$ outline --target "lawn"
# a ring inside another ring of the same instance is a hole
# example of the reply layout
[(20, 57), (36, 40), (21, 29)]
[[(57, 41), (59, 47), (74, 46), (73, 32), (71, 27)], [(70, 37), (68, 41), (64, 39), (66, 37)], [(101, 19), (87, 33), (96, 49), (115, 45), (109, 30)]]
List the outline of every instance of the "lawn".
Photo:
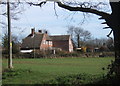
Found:
[[(107, 73), (107, 70), (102, 70), (103, 67), (107, 67), (108, 64), (110, 64), (111, 60), (115, 59), (111, 57), (106, 57), (104, 58), (62, 58), (46, 59), (13, 59), (13, 62), (14, 70), (22, 70), (22, 72), (18, 72), (15, 76), (8, 77), (4, 79), (3, 80), (3, 84), (39, 84), (45, 81), (47, 81), (55, 78), (60, 76), (64, 76), (74, 74), (86, 73), (89, 74), (95, 74), (93, 75)], [(4, 70), (7, 66), (7, 60), (5, 59), (4, 58), (2, 62), (3, 64), (3, 68)]]

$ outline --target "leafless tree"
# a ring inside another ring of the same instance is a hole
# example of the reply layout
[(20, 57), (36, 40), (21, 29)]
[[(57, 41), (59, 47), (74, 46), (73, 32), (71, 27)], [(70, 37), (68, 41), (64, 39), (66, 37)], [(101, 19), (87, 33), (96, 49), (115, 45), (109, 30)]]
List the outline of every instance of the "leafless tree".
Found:
[(83, 33), (83, 41), (86, 41), (87, 39), (91, 39), (91, 33), (88, 31), (86, 29)]
[[(15, 20), (19, 20), (19, 15), (23, 13), (22, 12), (26, 9), (24, 9), (24, 6), (20, 6), (24, 4), (21, 2), (19, 2), (19, 0), (14, 1), (16, 2), (10, 2), (10, 8), (11, 14), (10, 12), (11, 18), (11, 19)], [(7, 17), (7, 7), (6, 9), (7, 2), (6, 2), (2, 0), (0, 2), (0, 8), (2, 9), (0, 13), (0, 16), (2, 20), (1, 19), (0, 24), (4, 30), (5, 29), (8, 27), (6, 27), (7, 25), (6, 21), (4, 21)]]
[[(19, 7), (20, 3), (19, 1), (15, 2), (11, 2), (8, 0), (6, 1), (0, 1), (0, 7), (2, 8), (2, 12), (0, 12), (0, 17), (2, 17), (0, 23), (0, 24), (2, 27), (2, 29), (7, 29), (7, 25), (8, 27), (8, 36), (7, 34), (8, 38), (8, 42), (6, 46), (8, 45), (8, 68), (11, 68), (9, 69), (13, 68), (12, 61), (12, 41), (11, 37), (12, 39), (11, 34), (11, 19), (18, 20), (19, 19), (17, 15), (21, 13), (23, 10), (22, 8), (22, 11)], [(2, 21), (7, 19), (4, 18), (8, 18), (8, 21)]]
[(67, 32), (70, 36), (71, 34), (72, 39), (78, 48), (81, 46), (82, 46), (81, 43), (86, 41), (87, 40), (91, 38), (91, 33), (89, 31), (82, 29), (84, 28), (79, 27), (69, 26)]

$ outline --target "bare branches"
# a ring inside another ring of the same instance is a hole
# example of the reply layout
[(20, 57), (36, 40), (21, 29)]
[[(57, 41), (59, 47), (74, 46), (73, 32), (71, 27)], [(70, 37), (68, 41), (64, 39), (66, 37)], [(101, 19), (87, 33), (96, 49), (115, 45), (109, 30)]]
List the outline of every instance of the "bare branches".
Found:
[[(10, 5), (11, 15), (11, 19), (18, 20), (19, 19), (18, 14), (21, 14), (24, 10), (24, 8), (20, 7), (20, 3), (21, 4), (23, 3), (15, 2), (11, 2)], [(0, 15), (3, 16), (7, 17), (6, 8), (5, 10), (6, 4), (6, 2), (1, 2), (0, 5), (2, 9), (2, 11)]]
[(99, 11), (95, 9), (88, 8), (78, 7), (74, 7), (67, 5), (60, 3), (62, 2), (57, 2), (59, 7), (61, 7), (70, 11), (79, 11), (83, 12), (92, 13), (103, 17), (104, 18), (110, 15), (110, 14), (100, 11)]
[(54, 4), (54, 9), (56, 17), (58, 18), (57, 11), (56, 12), (55, 1)]
[(40, 6), (40, 7), (46, 3), (46, 1), (44, 1), (36, 4), (31, 2), (27, 2), (29, 5), (30, 3), (30, 6), (34, 5), (35, 6)]
[(82, 29), (84, 28), (72, 26), (68, 26), (67, 34), (68, 32), (69, 36), (70, 34), (73, 41), (78, 48), (82, 45), (83, 45), (86, 43), (82, 44), (82, 43), (89, 40), (91, 37), (91, 33), (89, 31)]
[[(96, 4), (93, 5), (92, 3), (88, 2), (82, 2), (82, 3), (74, 1), (75, 2), (63, 2), (57, 1), (59, 2), (55, 2), (53, 3), (57, 3), (59, 7), (66, 9), (70, 11), (79, 11), (83, 12), (92, 13), (103, 17), (104, 18), (110, 15), (111, 14), (101, 11), (99, 11), (100, 7), (100, 5), (107, 5), (103, 2), (100, 2)], [(42, 1), (44, 2), (36, 3), (37, 4), (30, 2), (27, 3), (31, 5), (29, 6), (33, 5), (36, 6), (40, 6), (40, 7), (48, 1)]]
[(111, 30), (109, 34), (108, 33), (107, 37), (111, 38), (110, 35), (111, 35), (113, 30)]
[(102, 2), (97, 3), (93, 2), (95, 3), (91, 2), (64, 2), (64, 6), (65, 4), (71, 6), (76, 6), (84, 8), (88, 8), (97, 9), (101, 9), (101, 5), (102, 6), (108, 5), (106, 3)]

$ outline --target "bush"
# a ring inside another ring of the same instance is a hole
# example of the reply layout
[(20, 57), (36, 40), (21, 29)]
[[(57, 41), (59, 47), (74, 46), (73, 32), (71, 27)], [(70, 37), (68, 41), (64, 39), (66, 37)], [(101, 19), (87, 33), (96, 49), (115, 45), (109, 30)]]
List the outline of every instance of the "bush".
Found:
[(94, 75), (88, 74), (82, 73), (84, 74), (70, 75), (65, 76), (57, 77), (54, 79), (44, 82), (41, 83), (44, 84), (56, 84), (57, 85), (62, 84), (66, 84), (75, 86), (88, 85), (95, 85), (96, 86), (101, 85), (105, 86), (104, 85), (114, 86), (115, 85), (119, 86), (120, 85), (119, 82), (120, 78), (119, 80), (115, 75), (110, 78), (109, 79), (106, 75), (102, 74)]
[[(114, 57), (115, 53), (114, 55), (114, 52), (102, 52), (102, 54), (99, 52), (95, 52), (91, 53), (91, 52), (84, 53), (75, 51), (73, 52), (59, 51), (56, 50), (56, 52), (54, 55), (52, 50), (43, 51), (37, 50), (35, 52), (27, 53), (19, 53), (13, 54), (13, 58), (52, 58), (67, 57)], [(7, 54), (3, 54), (3, 57), (6, 58), (9, 56)]]
[(40, 50), (34, 52), (28, 53), (18, 53), (20, 54), (16, 56), (19, 56), (21, 58), (51, 58), (64, 57), (79, 57), (82, 55), (80, 53), (74, 52), (70, 53), (65, 51), (56, 51), (55, 55), (54, 53), (53, 55), (53, 51), (50, 50), (46, 51), (38, 51)]
[(93, 75), (82, 73), (84, 74), (70, 75), (66, 76), (56, 77), (56, 78), (49, 81), (43, 82), (43, 84), (47, 84), (45, 83), (50, 84), (65, 84), (74, 85), (78, 85), (79, 86), (80, 85), (93, 84), (95, 83), (98, 84), (97, 82), (102, 79), (103, 79), (103, 75)]
[(71, 52), (60, 51), (58, 52), (56, 52), (56, 56), (59, 57), (79, 57), (80, 55), (80, 53), (75, 52), (73, 52), (69, 53)]

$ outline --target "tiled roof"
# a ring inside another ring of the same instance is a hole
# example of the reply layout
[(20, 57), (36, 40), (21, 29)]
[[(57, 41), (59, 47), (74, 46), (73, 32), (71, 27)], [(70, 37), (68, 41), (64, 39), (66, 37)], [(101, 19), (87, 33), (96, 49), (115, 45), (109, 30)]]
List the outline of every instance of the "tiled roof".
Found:
[(21, 49), (28, 49), (26, 48), (30, 49), (37, 48), (39, 49), (40, 47), (40, 45), (44, 36), (46, 37), (46, 40), (54, 40), (52, 41), (57, 40), (61, 41), (64, 40), (69, 40), (70, 36), (71, 35), (61, 35), (49, 36), (48, 34), (35, 32), (33, 37), (32, 34), (28, 35), (24, 40), (23, 38), (23, 42), (21, 46)]
[(70, 36), (71, 35), (56, 35), (55, 36), (51, 36), (49, 37), (53, 40), (69, 40)]
[(48, 41), (53, 39), (49, 38), (51, 37), (49, 36), (46, 34), (45, 33), (46, 39), (47, 41), (48, 39)]
[(21, 48), (39, 48), (44, 34), (41, 34), (35, 33), (33, 37), (32, 34), (28, 35), (24, 40), (23, 38), (23, 42)]

